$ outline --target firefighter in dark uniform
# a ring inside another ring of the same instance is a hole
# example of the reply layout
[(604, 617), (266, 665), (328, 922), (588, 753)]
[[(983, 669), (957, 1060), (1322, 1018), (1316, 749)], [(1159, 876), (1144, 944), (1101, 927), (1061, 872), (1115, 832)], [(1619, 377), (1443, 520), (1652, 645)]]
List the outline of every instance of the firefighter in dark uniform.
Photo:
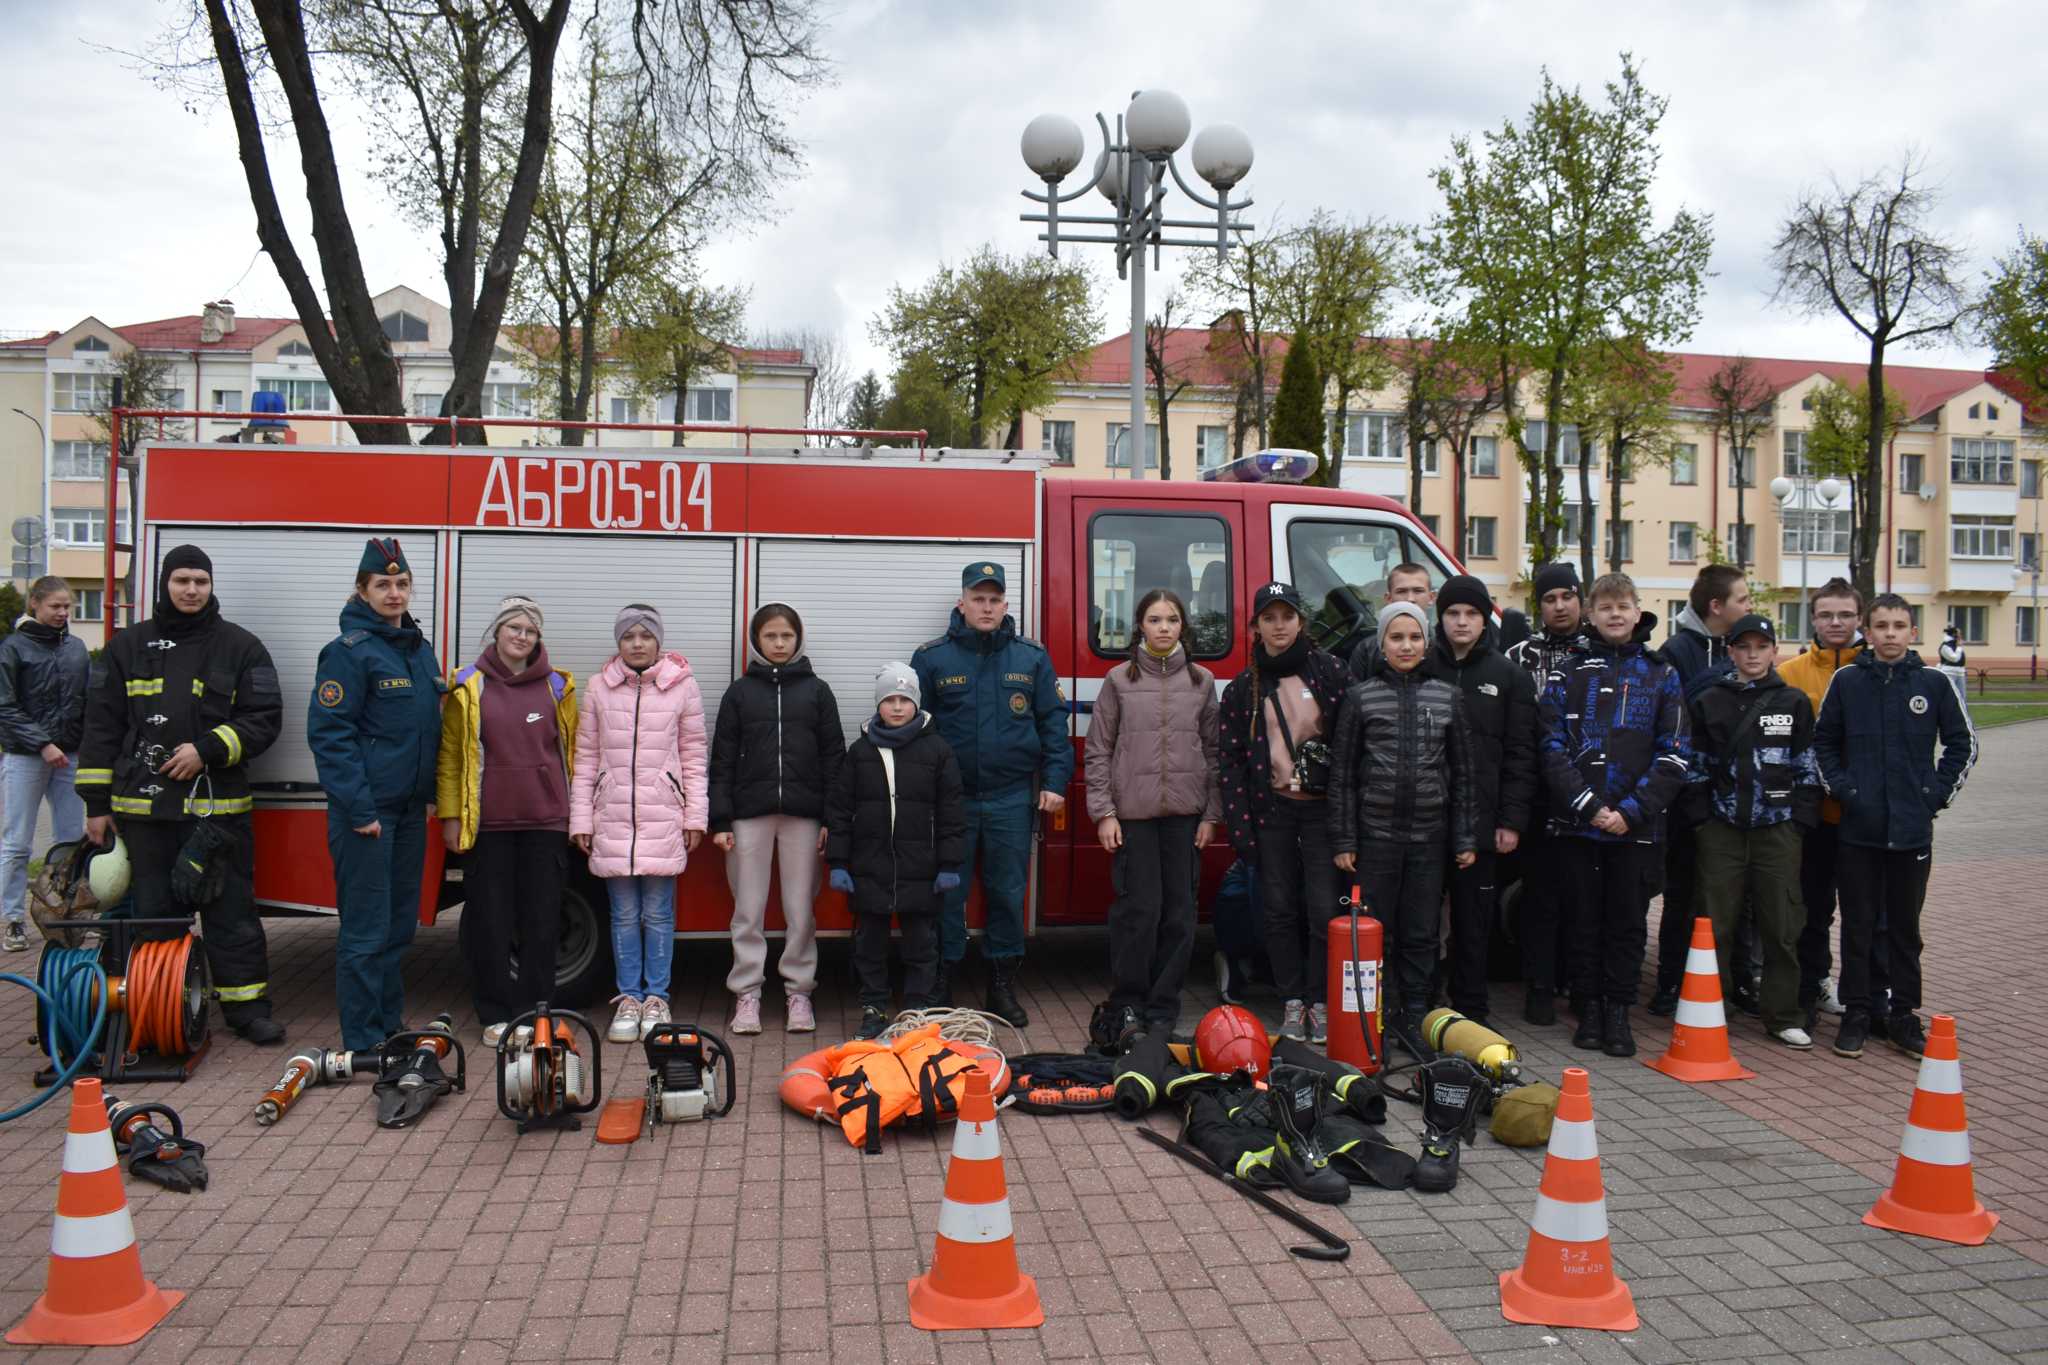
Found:
[(370, 539), (357, 569), (357, 588), (340, 613), (341, 634), (320, 653), (308, 715), (308, 739), (328, 801), (328, 840), (336, 877), (339, 919), (336, 956), (337, 994), (344, 1049), (368, 1049), (404, 1028), (402, 962), (417, 927), (430, 802), (433, 798), (443, 684), (431, 644), (407, 609), (412, 595), (412, 574), (396, 538)]
[[(76, 782), (88, 814), (88, 835), (103, 844), (117, 825), (132, 862), (134, 913), (145, 918), (197, 913), (214, 990), (229, 1028), (251, 1042), (270, 1046), (283, 1042), (286, 1029), (272, 1017), (265, 933), (256, 909), (253, 886), (252, 790), (245, 765), (272, 745), (281, 727), (282, 700), (277, 673), (262, 641), (222, 618), (209, 557), (196, 546), (180, 545), (164, 555), (152, 617), (118, 632), (106, 648), (100, 673), (91, 690)], [(220, 892), (196, 903), (173, 882), (173, 870), (189, 841), (196, 865), (219, 862)]]
[[(1060, 811), (1074, 766), (1067, 708), (1051, 658), (1040, 643), (1018, 636), (1014, 619), (1006, 613), (1006, 574), (1001, 564), (978, 560), (962, 569), (962, 593), (946, 635), (922, 645), (912, 657), (925, 704), (960, 763), (967, 815), (966, 870), (972, 876), (978, 849), (986, 918), (982, 948), (991, 968), (985, 1008), (1021, 1028), (1028, 1019), (1016, 996), (1014, 974), (1025, 948), (1023, 913), (1036, 813)], [(965, 955), (967, 883), (946, 893), (941, 918), (942, 957), (935, 999), (950, 1004), (951, 976)]]

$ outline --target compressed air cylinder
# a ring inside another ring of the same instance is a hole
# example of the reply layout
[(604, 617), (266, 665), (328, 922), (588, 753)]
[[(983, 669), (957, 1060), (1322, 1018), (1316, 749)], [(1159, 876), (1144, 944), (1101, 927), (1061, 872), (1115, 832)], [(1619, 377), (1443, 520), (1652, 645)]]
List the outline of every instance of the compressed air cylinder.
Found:
[(1518, 1052), (1513, 1043), (1492, 1029), (1448, 1008), (1441, 1008), (1429, 1013), (1423, 1021), (1424, 1040), (1435, 1052), (1466, 1058), (1496, 1081), (1511, 1082), (1520, 1076)]

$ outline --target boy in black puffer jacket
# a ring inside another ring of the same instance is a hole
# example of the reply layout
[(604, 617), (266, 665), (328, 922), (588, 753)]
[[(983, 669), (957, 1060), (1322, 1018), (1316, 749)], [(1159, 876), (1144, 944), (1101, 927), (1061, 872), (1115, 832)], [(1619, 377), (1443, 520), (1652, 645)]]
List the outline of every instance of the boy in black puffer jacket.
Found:
[(1461, 694), (1455, 684), (1425, 676), (1420, 668), (1427, 646), (1425, 617), (1413, 603), (1393, 603), (1379, 616), (1379, 655), (1371, 677), (1351, 688), (1340, 711), (1332, 753), (1330, 840), (1337, 868), (1355, 873), (1365, 906), (1386, 927), (1389, 974), (1399, 994), (1398, 1009), (1390, 1012), (1387, 1028), (1394, 1041), (1419, 1060), (1427, 1059), (1421, 1028), (1436, 960), (1446, 856), (1461, 870), (1475, 862), (1471, 766)]
[(939, 910), (945, 893), (959, 886), (966, 830), (962, 783), (957, 760), (929, 714), (921, 710), (918, 677), (907, 663), (893, 662), (884, 667), (875, 683), (877, 714), (866, 721), (842, 763), (826, 809), (831, 888), (848, 895), (855, 918), (854, 955), (864, 1013), (858, 1038), (876, 1038), (887, 1027), (890, 996), (888, 954), (892, 915), (901, 929), (905, 1004), (914, 1008), (930, 1004), (938, 965)]

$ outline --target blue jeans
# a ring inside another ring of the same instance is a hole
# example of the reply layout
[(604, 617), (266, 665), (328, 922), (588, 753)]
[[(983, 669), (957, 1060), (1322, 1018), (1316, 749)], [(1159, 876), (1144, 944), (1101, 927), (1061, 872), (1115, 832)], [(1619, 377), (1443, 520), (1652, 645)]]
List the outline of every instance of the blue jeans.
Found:
[(624, 996), (669, 998), (675, 922), (675, 878), (668, 876), (630, 876), (605, 879), (611, 914), (611, 931), (618, 994)]
[(4, 844), (0, 844), (0, 906), (7, 920), (19, 922), (26, 918), (27, 870), (41, 804), (47, 799), (51, 807), (54, 842), (78, 841), (83, 835), (85, 807), (75, 791), (76, 755), (62, 769), (52, 768), (38, 755), (7, 753), (0, 765), (0, 801), (4, 801)]
[(968, 797), (964, 802), (966, 831), (962, 886), (945, 895), (941, 920), (942, 960), (949, 965), (962, 961), (967, 941), (965, 908), (979, 846), (985, 913), (983, 955), (992, 961), (1021, 959), (1025, 949), (1023, 910), (1031, 852), (1036, 792), (1028, 788), (991, 799)]

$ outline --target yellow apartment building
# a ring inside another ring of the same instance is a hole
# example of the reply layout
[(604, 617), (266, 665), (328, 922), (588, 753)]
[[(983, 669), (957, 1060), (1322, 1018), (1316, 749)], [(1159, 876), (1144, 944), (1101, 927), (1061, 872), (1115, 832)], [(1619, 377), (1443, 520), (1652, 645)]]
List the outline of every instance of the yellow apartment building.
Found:
[[(1753, 359), (1773, 394), (1772, 418), (1752, 449), (1738, 457), (1712, 429), (1706, 380), (1730, 357), (1678, 352), (1677, 455), (1668, 466), (1624, 471), (1622, 518), (1610, 518), (1609, 453), (1568, 426), (1560, 437), (1567, 478), (1567, 557), (1578, 559), (1578, 463), (1585, 460), (1592, 482), (1597, 570), (1604, 571), (1617, 536), (1624, 570), (1635, 579), (1649, 608), (1668, 624), (1707, 555), (1709, 531), (1733, 560), (1740, 498), (1744, 559), (1754, 580), (1775, 589), (1773, 611), (1787, 649), (1807, 636), (1800, 586), (1847, 574), (1852, 522), (1847, 491), (1824, 507), (1810, 479), (1781, 506), (1769, 490), (1773, 479), (1803, 474), (1812, 393), (1830, 381), (1853, 385), (1864, 378), (1862, 365), (1820, 361)], [(1913, 603), (1928, 653), (1948, 622), (1959, 626), (1973, 666), (2024, 667), (2034, 658), (2043, 622), (2034, 569), (2041, 561), (2042, 465), (2048, 454), (2048, 428), (2026, 422), (2022, 404), (1979, 371), (1892, 365), (1885, 382), (1906, 404), (1909, 422), (1890, 444), (1878, 586)], [(1129, 477), (1132, 443), (1128, 437), (1128, 338), (1119, 336), (1097, 346), (1044, 411), (1025, 418), (1024, 440), (1056, 455), (1055, 469), (1079, 477)], [(1467, 458), (1465, 562), (1505, 606), (1520, 604), (1531, 568), (1524, 529), (1528, 487), (1497, 413), (1482, 422)], [(1190, 479), (1233, 456), (1234, 371), (1225, 363), (1238, 344), (1226, 317), (1211, 328), (1180, 328), (1167, 342), (1168, 366), (1191, 383), (1168, 407), (1167, 447), (1173, 479)], [(1403, 432), (1399, 389), (1351, 396), (1344, 440), (1343, 486), (1408, 501), (1411, 458)], [(1420, 517), (1442, 535), (1455, 523), (1455, 481), (1433, 447), (1425, 446)], [(1159, 476), (1157, 408), (1146, 432), (1147, 477)], [(1269, 381), (1276, 389), (1285, 337), (1270, 339)], [(1541, 422), (1541, 406), (1523, 394), (1524, 421)]]

